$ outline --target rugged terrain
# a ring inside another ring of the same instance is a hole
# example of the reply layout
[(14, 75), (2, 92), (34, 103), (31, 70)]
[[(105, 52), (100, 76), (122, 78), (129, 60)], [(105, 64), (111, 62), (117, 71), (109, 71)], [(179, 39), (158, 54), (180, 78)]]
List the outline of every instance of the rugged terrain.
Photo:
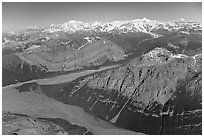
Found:
[[(139, 19), (130, 21), (118, 21), (107, 23), (85, 23), (78, 21), (72, 21), (62, 24), (56, 25), (43, 29), (32, 28), (16, 33), (3, 33), (3, 56), (2, 61), (3, 75), (3, 110), (7, 112), (5, 117), (17, 117), (16, 122), (22, 122), (29, 126), (29, 122), (26, 119), (34, 120), (41, 125), (51, 130), (52, 134), (64, 133), (67, 134), (84, 134), (88, 133), (93, 134), (136, 134), (140, 133), (151, 134), (202, 134), (202, 32), (201, 25), (197, 23), (184, 21), (165, 22), (161, 22), (145, 19)], [(36, 104), (36, 108), (40, 107), (36, 98), (42, 98), (42, 104), (46, 104), (44, 108), (52, 108), (47, 101), (51, 99), (58, 104), (59, 110), (47, 111), (44, 115), (40, 115), (38, 110), (26, 107), (24, 116), (15, 116), (20, 114), (22, 101), (31, 104)], [(69, 109), (64, 113), (64, 109), (70, 107), (79, 107), (83, 109), (82, 115), (87, 115), (87, 117), (79, 116), (74, 118), (65, 118), (74, 110), (74, 115), (80, 113), (75, 109)], [(23, 133), (28, 134), (33, 133), (44, 134), (39, 130), (35, 130), (35, 123), (29, 130), (21, 131), (21, 127), (18, 133)], [(47, 120), (48, 113), (55, 114), (56, 117), (49, 116)], [(35, 102), (25, 101), (24, 98), (29, 98)], [(74, 126), (75, 128), (70, 131), (68, 127)], [(14, 126), (12, 122), (8, 123), (10, 127)], [(96, 121), (89, 117), (92, 116), (97, 119)], [(108, 128), (100, 127), (101, 125), (108, 126)], [(14, 107), (18, 104), (19, 110)], [(60, 123), (68, 123), (61, 126)], [(89, 118), (88, 122), (83, 119)], [(9, 134), (5, 130), (4, 134)], [(119, 126), (121, 129), (114, 128)], [(9, 131), (15, 132), (9, 128)], [(127, 131), (123, 129), (132, 130)]]
[(34, 135), (38, 134), (43, 135), (54, 135), (52, 134), (59, 135), (73, 135), (78, 134), (85, 135), (89, 135), (94, 134), (86, 129), (86, 128), (75, 125), (73, 125), (65, 120), (58, 118), (37, 118), (39, 119), (32, 118), (26, 115), (9, 113), (4, 113), (2, 119), (3, 123), (2, 124), (4, 130), (3, 131), (3, 135), (9, 134), (12, 135), (25, 135), (29, 134)]
[(31, 83), (16, 87), (21, 92), (36, 91), (42, 93), (63, 103), (80, 106), (87, 112), (124, 128), (148, 134), (201, 134), (202, 99), (201, 86), (201, 80), (202, 76), (201, 71), (201, 53), (193, 56), (175, 55), (164, 49), (157, 48), (149, 53), (137, 58), (122, 66), (94, 74), (89, 74), (88, 76), (80, 77), (72, 82), (57, 84), (45, 84)]

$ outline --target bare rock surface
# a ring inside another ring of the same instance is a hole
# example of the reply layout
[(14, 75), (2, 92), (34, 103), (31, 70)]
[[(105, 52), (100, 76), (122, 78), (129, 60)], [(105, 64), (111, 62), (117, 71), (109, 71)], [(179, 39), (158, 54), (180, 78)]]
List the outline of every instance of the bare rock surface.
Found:
[[(201, 93), (202, 69), (201, 62), (202, 58), (201, 53), (193, 56), (188, 56), (180, 54), (173, 54), (162, 48), (157, 49), (137, 58), (122, 66), (88, 76), (84, 76), (66, 84), (44, 85), (37, 84), (36, 86), (41, 89), (41, 92), (66, 104), (76, 105), (82, 107), (87, 112), (112, 123), (127, 129), (148, 134), (201, 134), (201, 111), (202, 105)], [(27, 86), (18, 88), (20, 90), (22, 90)]]

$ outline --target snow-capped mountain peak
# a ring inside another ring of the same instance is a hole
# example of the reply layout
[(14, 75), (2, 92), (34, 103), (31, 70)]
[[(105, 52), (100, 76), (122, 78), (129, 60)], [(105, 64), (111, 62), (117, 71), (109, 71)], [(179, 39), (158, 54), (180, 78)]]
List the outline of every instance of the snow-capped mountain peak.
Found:
[(72, 20), (67, 23), (71, 24), (82, 24), (84, 22), (80, 21)]
[(166, 22), (162, 22), (145, 18), (141, 18), (143, 19), (138, 19), (127, 21), (121, 21), (105, 22), (107, 23), (97, 21), (88, 23), (86, 22), (79, 21), (73, 20), (66, 22), (62, 24), (57, 25), (53, 25), (50, 27), (52, 27), (51, 31), (64, 31), (72, 33), (78, 31), (82, 30), (87, 31), (94, 31), (107, 32), (114, 31), (116, 30), (122, 32), (120, 33), (124, 33), (128, 31), (133, 32), (137, 32), (152, 33), (152, 31), (161, 27), (167, 30), (177, 30), (183, 28), (196, 29), (200, 29), (201, 27), (202, 26), (198, 23), (185, 21), (186, 20), (182, 19), (179, 21)]

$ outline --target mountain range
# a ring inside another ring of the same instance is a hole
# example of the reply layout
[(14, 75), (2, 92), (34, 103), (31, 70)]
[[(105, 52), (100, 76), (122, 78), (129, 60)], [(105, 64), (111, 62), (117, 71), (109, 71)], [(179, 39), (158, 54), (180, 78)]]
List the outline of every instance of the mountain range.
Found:
[[(63, 104), (80, 107), (88, 114), (112, 124), (120, 128), (146, 134), (202, 134), (202, 82), (202, 26), (199, 22), (181, 20), (165, 22), (157, 21), (144, 18), (127, 21), (97, 22), (87, 23), (73, 20), (68, 22), (43, 28), (32, 27), (27, 29), (16, 32), (3, 32), (2, 39), (3, 51), (2, 62), (2, 81), (4, 98), (12, 96), (5, 92), (11, 90), (17, 92), (21, 95), (33, 94), (36, 96), (48, 97)], [(99, 134), (98, 129), (80, 120), (84, 124), (77, 126), (74, 130), (83, 130), (77, 133), (81, 134), (88, 130), (92, 134)], [(66, 116), (62, 116), (58, 114), (59, 119), (45, 119), (59, 124), (58, 120), (65, 119)], [(66, 130), (66, 126), (62, 125), (63, 132), (67, 134), (74, 132)], [(31, 119), (36, 119), (29, 116), (29, 113), (24, 114)], [(3, 103), (10, 103), (9, 100), (3, 100)], [(38, 118), (41, 119), (43, 115), (38, 114)], [(26, 112), (30, 112), (29, 108)]]

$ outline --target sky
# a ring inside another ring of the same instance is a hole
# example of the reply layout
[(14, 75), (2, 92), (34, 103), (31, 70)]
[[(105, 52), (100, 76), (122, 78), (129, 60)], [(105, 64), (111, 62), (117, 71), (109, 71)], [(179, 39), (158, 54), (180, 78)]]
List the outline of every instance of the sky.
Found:
[(114, 3), (108, 3), (110, 2), (102, 3), (97, 2), (93, 3), (88, 2), (84, 3), (80, 2), (74, 3), (66, 2), (35, 2), (37, 3), (31, 2), (19, 2), (17, 3), (13, 2), (2, 2), (2, 31), (11, 30), (22, 29), (28, 27), (34, 26), (41, 27), (47, 27), (51, 24), (61, 24), (68, 21), (73, 20), (77, 20), (85, 22), (100, 21), (104, 22), (108, 22), (118, 20), (131, 20), (141, 18), (146, 18), (160, 21), (164, 21), (177, 20), (182, 18), (186, 20), (193, 20), (201, 22), (202, 20), (202, 2), (173, 2), (169, 3), (165, 2), (161, 3), (155, 2), (154, 3), (148, 2), (141, 3), (137, 2), (127, 3), (122, 2)]

